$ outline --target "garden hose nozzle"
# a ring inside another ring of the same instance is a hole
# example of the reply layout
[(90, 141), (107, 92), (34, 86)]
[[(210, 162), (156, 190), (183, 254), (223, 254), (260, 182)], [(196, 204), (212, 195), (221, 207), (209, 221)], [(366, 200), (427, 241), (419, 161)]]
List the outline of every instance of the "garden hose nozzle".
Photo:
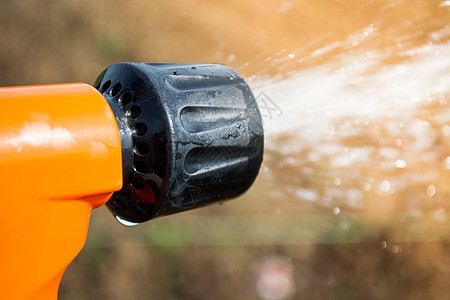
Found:
[(246, 191), (254, 181), (259, 171), (263, 155), (263, 130), (261, 116), (254, 96), (243, 78), (230, 67), (216, 64), (171, 64), (117, 63), (102, 71), (94, 86), (102, 93), (113, 110), (119, 129), (122, 148), (123, 166), (123, 188), (115, 193), (107, 203), (108, 207), (117, 218), (128, 222), (139, 223), (157, 217), (179, 212), (236, 197)]

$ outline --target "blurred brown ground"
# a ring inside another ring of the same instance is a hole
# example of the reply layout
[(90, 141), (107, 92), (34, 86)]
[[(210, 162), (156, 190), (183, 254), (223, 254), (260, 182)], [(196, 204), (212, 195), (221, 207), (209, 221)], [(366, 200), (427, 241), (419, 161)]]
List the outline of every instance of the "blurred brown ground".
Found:
[[(435, 222), (430, 214), (419, 220), (409, 217), (397, 218), (411, 198), (421, 200), (428, 199), (425, 192), (427, 184), (406, 187), (402, 192), (387, 197), (366, 193), (367, 208), (352, 216), (296, 199), (287, 188), (315, 186), (320, 192), (332, 184), (336, 173), (325, 163), (300, 162), (309, 152), (296, 153), (296, 164), (285, 163), (283, 153), (272, 150), (264, 166), (272, 171), (270, 178), (265, 172), (246, 196), (229, 203), (154, 221), (132, 228), (123, 227), (103, 208), (94, 212), (86, 247), (65, 274), (60, 291), (60, 299), (270, 299), (450, 299), (450, 227), (446, 215)], [(0, 2), (0, 86), (81, 81), (91, 83), (106, 66), (121, 61), (154, 62), (213, 62), (231, 65), (252, 82), (265, 78), (288, 78), (296, 72), (331, 62), (337, 56), (374, 49), (387, 55), (374, 70), (393, 65), (399, 65), (412, 58), (401, 55), (407, 50), (429, 44), (435, 32), (449, 30), (450, 12), (448, 1), (350, 0), (310, 1), (241, 0), (219, 1), (195, 0), (165, 0), (95, 1), (6, 0)], [(293, 273), (280, 265), (279, 269), (293, 277), (290, 291), (273, 298), (258, 286), (258, 264), (274, 256), (292, 266)], [(381, 148), (391, 145), (379, 137), (386, 136), (386, 120), (381, 120), (376, 128), (361, 126), (362, 132), (356, 139), (343, 139), (338, 142), (351, 148), (361, 144)], [(420, 206), (423, 212), (449, 209), (448, 172), (441, 171), (439, 196)], [(376, 36), (362, 43), (347, 44), (343, 42), (370, 25), (377, 28)], [(387, 175), (378, 169), (379, 162), (374, 156), (369, 164), (355, 167), (364, 175), (370, 174), (377, 180)], [(352, 177), (352, 168), (338, 170), (344, 183), (340, 188), (359, 186), (363, 183)], [(426, 117), (448, 109), (447, 103), (429, 106), (413, 118)], [(441, 132), (434, 147), (445, 160), (449, 143)], [(280, 145), (292, 143), (296, 136), (270, 137)], [(285, 192), (283, 197), (271, 196), (268, 191), (278, 189)], [(444, 34), (435, 44), (447, 44), (450, 36)], [(421, 172), (421, 168), (438, 168), (417, 164), (411, 172)], [(389, 176), (403, 177), (403, 170), (397, 170)], [(438, 133), (443, 124), (430, 121)], [(317, 52), (331, 45), (330, 51)]]

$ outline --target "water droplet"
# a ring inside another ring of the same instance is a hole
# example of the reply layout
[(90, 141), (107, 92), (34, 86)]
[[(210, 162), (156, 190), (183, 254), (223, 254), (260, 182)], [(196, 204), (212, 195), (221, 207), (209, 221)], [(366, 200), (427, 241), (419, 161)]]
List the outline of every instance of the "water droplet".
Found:
[(334, 179), (334, 183), (336, 186), (340, 186), (342, 182), (340, 178), (338, 177)]
[(300, 188), (295, 191), (296, 196), (301, 199), (306, 201), (313, 202), (317, 201), (318, 197), (318, 194), (316, 190), (308, 189), (302, 189)]
[(327, 286), (331, 287), (335, 287), (337, 285), (337, 281), (336, 277), (332, 276), (329, 276), (326, 280), (326, 282), (325, 282)]
[(139, 225), (139, 223), (136, 223), (128, 221), (119, 217), (120, 216), (115, 216), (116, 220), (123, 225), (129, 227), (133, 227)]
[(312, 152), (313, 153), (308, 153), (307, 157), (311, 162), (315, 162), (319, 161), (321, 157), (320, 156), (318, 153)]
[(386, 192), (388, 192), (390, 190), (391, 186), (390, 182), (386, 180), (384, 180), (380, 185), (380, 187), (381, 191)]
[(407, 165), (406, 161), (399, 159), (398, 158), (395, 162), (396, 168), (406, 168), (407, 166)]
[(439, 7), (442, 8), (449, 7), (450, 5), (450, 1), (443, 1), (439, 3)]
[(263, 173), (267, 173), (271, 172), (271, 170), (268, 166), (263, 164), (261, 167), (261, 172)]
[(234, 54), (230, 54), (227, 59), (229, 62), (232, 62), (236, 60), (236, 56)]
[(394, 193), (395, 192), (395, 188), (388, 180), (384, 180), (376, 186), (376, 193), (380, 195), (389, 195)]
[(295, 290), (295, 274), (293, 265), (289, 259), (276, 255), (272, 255), (263, 258), (255, 262), (251, 265), (250, 278), (252, 285), (260, 297), (264, 299), (285, 299), (291, 297)]
[(382, 241), (381, 243), (381, 247), (384, 249), (386, 249), (388, 245), (387, 241)]
[(395, 254), (398, 254), (402, 253), (402, 247), (399, 245), (396, 244), (392, 246), (391, 251), (391, 252)]
[(339, 215), (341, 211), (339, 207), (334, 207), (333, 210), (333, 214), (335, 215)]
[(446, 210), (442, 208), (438, 209), (437, 209), (432, 212), (432, 217), (436, 222), (441, 223), (446, 223), (448, 220), (448, 216)]
[(450, 136), (450, 126), (446, 125), (443, 125), (441, 128), (442, 133), (446, 136)]
[(433, 184), (429, 184), (431, 185), (428, 185), (427, 190), (426, 192), (429, 197), (433, 197), (436, 193), (436, 189), (434, 185)]
[(292, 53), (287, 56), (292, 59), (295, 58), (295, 54)]
[(446, 169), (450, 169), (450, 156), (447, 156), (445, 162), (445, 167)]
[(343, 220), (339, 225), (342, 230), (345, 231), (349, 231), (351, 228), (351, 223), (347, 220)]
[(295, 165), (295, 164), (297, 160), (296, 158), (292, 156), (288, 156), (286, 159), (287, 166), (288, 165)]

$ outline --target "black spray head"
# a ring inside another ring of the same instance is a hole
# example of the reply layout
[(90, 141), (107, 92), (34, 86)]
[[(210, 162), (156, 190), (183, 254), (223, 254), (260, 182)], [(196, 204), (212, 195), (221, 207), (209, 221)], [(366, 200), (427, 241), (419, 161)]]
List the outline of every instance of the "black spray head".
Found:
[(254, 181), (259, 171), (263, 156), (263, 130), (261, 118), (255, 98), (249, 87), (240, 75), (230, 67), (217, 64), (170, 64), (118, 63), (109, 67), (100, 74), (95, 85), (108, 101), (114, 113), (118, 124), (122, 145), (124, 185), (120, 191), (115, 193), (106, 205), (119, 220), (138, 223), (157, 217), (182, 211), (233, 198), (245, 192)]

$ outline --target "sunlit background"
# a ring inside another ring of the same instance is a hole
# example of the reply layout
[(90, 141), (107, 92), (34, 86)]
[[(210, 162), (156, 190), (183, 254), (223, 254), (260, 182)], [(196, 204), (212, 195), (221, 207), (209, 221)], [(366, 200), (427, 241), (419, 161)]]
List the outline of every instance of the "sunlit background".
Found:
[(118, 61), (157, 62), (216, 62), (232, 66), (246, 78), (257, 97), (265, 125), (266, 139), (264, 162), (258, 179), (246, 195), (231, 202), (156, 220), (130, 228), (120, 225), (104, 207), (94, 211), (86, 246), (65, 274), (60, 291), (60, 299), (388, 299), (450, 299), (450, 57), (450, 1), (418, 0), (345, 0), (311, 1), (239, 0), (221, 1), (199, 0), (61, 1), (7, 0), (0, 2), (0, 86), (81, 81), (91, 83), (104, 68)]

